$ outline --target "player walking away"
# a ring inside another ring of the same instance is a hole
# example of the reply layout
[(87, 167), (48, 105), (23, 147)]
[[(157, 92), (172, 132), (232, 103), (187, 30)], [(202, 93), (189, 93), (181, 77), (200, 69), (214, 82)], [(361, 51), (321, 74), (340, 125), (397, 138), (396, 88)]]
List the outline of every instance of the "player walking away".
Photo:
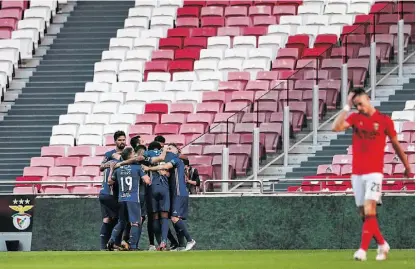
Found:
[(117, 147), (113, 150), (106, 152), (103, 160), (99, 169), (104, 172), (103, 177), (102, 189), (100, 191), (99, 195), (99, 199), (101, 207), (101, 211), (103, 222), (100, 231), (101, 250), (106, 250), (106, 245), (110, 237), (112, 229), (116, 225), (117, 221), (119, 208), (118, 207), (117, 191), (114, 192), (113, 188), (108, 185), (108, 180), (111, 176), (110, 169), (111, 164), (118, 161), (120, 158), (120, 154), (125, 147), (126, 134), (122, 131), (118, 131), (114, 133), (114, 140)]
[(169, 226), (170, 197), (169, 192), (169, 182), (168, 184), (169, 173), (167, 169), (162, 169), (157, 172), (150, 172), (151, 182), (152, 180), (151, 191), (151, 195), (153, 219), (153, 230), (157, 238), (161, 238), (159, 246), (157, 249), (161, 251), (166, 250), (168, 236)]
[(194, 247), (196, 243), (190, 235), (184, 222), (186, 220), (188, 213), (188, 201), (189, 195), (186, 184), (185, 177), (184, 164), (180, 158), (179, 160), (179, 150), (176, 144), (169, 144), (164, 164), (152, 167), (143, 167), (147, 171), (156, 171), (169, 169), (170, 179), (169, 177), (171, 201), (171, 208), (170, 212), (172, 222), (177, 233), (186, 237), (187, 243), (185, 251), (189, 251)]
[[(111, 237), (107, 245), (108, 250), (113, 250), (116, 238), (129, 221), (131, 225), (129, 244), (128, 250), (137, 250), (141, 232), (141, 215), (139, 193), (139, 189), (140, 181), (143, 180), (146, 184), (150, 185), (151, 183), (149, 176), (145, 174), (139, 165), (133, 165), (125, 165), (115, 170), (112, 176), (112, 180), (108, 183), (111, 184), (117, 181), (119, 188), (119, 204), (120, 202), (119, 220), (112, 232)], [(129, 147), (124, 149), (121, 155), (122, 158), (126, 160), (130, 159), (134, 157), (134, 153), (133, 149)]]
[[(355, 252), (354, 259), (364, 261), (372, 238), (374, 237), (378, 245), (376, 260), (385, 260), (390, 249), (389, 245), (385, 240), (379, 228), (376, 213), (376, 208), (381, 198), (384, 160), (384, 150), (386, 143), (386, 136), (388, 136), (397, 154), (405, 167), (405, 174), (408, 178), (411, 172), (407, 158), (398, 141), (396, 132), (392, 120), (388, 116), (381, 113), (371, 105), (370, 100), (368, 96), (363, 89), (359, 89), (352, 92), (348, 95), (348, 103), (333, 123), (332, 130), (336, 132), (340, 132), (352, 127), (353, 131), (352, 145), (353, 149), (352, 174), (351, 178), (356, 204), (359, 207), (360, 213), (364, 218), (362, 229), (361, 245), (358, 251)], [(347, 116), (353, 104), (357, 109), (359, 113), (351, 113), (347, 118)]]

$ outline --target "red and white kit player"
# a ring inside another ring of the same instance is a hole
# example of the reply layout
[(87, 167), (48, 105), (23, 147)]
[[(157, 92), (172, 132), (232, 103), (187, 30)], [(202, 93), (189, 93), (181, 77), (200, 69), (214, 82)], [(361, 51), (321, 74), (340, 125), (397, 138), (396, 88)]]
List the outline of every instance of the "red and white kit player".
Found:
[[(372, 238), (374, 237), (378, 245), (376, 260), (385, 260), (390, 249), (388, 244), (380, 231), (377, 219), (376, 212), (377, 205), (380, 201), (381, 197), (383, 175), (384, 157), (384, 149), (386, 145), (386, 136), (389, 137), (397, 155), (405, 166), (405, 175), (409, 178), (411, 171), (407, 158), (398, 141), (393, 122), (390, 117), (381, 113), (371, 105), (370, 99), (363, 89), (359, 89), (349, 93), (348, 98), (348, 103), (335, 120), (332, 127), (333, 132), (341, 132), (351, 127), (353, 128), (352, 149), (353, 155), (351, 180), (356, 204), (359, 209), (360, 213), (364, 218), (360, 249), (354, 253), (354, 259), (363, 261), (366, 260), (366, 254)], [(347, 116), (353, 104), (357, 109), (359, 113), (351, 113), (347, 118)]]

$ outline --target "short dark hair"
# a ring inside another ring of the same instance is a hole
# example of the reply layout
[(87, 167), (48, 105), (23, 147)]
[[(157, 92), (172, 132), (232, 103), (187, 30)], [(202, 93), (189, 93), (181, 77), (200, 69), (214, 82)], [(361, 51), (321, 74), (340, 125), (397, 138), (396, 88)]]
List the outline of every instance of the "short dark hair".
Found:
[(129, 147), (127, 147), (122, 151), (121, 156), (123, 160), (128, 160), (129, 158), (129, 157), (133, 151), (133, 148)]
[(156, 136), (154, 139), (155, 142), (163, 143), (163, 145), (166, 141), (164, 137), (159, 135), (160, 136)]
[(189, 166), (190, 164), (188, 159), (182, 159), (183, 162), (185, 166)]
[(140, 136), (134, 136), (132, 139), (131, 137), (130, 144), (135, 151), (137, 151), (136, 149), (139, 144), (140, 138)]
[(355, 94), (354, 95), (352, 99), (353, 99), (358, 96), (366, 94), (364, 95), (368, 94), (366, 92), (363, 88), (354, 88), (356, 89), (352, 89), (351, 92)]
[(142, 145), (136, 145), (138, 146), (134, 148), (134, 149), (136, 153), (140, 151), (141, 150), (146, 151), (147, 150), (146, 146)]
[(119, 137), (123, 136), (127, 136), (126, 135), (124, 131), (117, 131), (115, 132), (113, 138), (114, 136), (114, 141), (116, 141)]
[(178, 152), (182, 152), (181, 151), (177, 144), (175, 143), (169, 143), (168, 146), (172, 146), (178, 149)]
[(160, 150), (162, 147), (159, 142), (154, 141), (150, 143), (148, 147), (149, 150)]

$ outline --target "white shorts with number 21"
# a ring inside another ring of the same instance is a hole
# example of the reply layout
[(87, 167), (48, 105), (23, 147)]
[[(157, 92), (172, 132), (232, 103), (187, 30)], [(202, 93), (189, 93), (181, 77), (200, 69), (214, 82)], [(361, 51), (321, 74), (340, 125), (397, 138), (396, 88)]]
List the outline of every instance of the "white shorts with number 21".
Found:
[(356, 206), (363, 206), (365, 200), (373, 200), (377, 202), (377, 203), (381, 202), (382, 187), (383, 173), (368, 173), (370, 174), (356, 175), (351, 175), (351, 181), (355, 198)]

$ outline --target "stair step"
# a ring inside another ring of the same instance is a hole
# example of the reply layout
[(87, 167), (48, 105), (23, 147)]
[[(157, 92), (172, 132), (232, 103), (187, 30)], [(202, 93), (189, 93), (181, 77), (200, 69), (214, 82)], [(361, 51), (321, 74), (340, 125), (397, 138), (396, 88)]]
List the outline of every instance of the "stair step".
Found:
[(50, 99), (54, 99), (65, 98), (69, 99), (70, 98), (74, 99), (75, 94), (71, 92), (64, 92), (60, 90), (59, 90), (52, 93), (45, 93), (29, 92), (25, 91), (25, 92), (19, 95), (19, 99), (22, 98), (36, 98), (40, 99), (41, 98), (46, 99), (44, 98)]
[(77, 48), (72, 49), (70, 48), (60, 49), (57, 48), (49, 50), (47, 54), (51, 56), (54, 55), (65, 55), (70, 54), (75, 56), (76, 55), (89, 55), (87, 54), (100, 55), (101, 57), (102, 51), (101, 49), (91, 48), (75, 49)]
[(70, 40), (70, 39), (75, 40), (79, 38), (79, 39), (83, 39), (84, 38), (88, 40), (89, 38), (92, 40), (95, 38), (103, 39), (107, 39), (108, 43), (110, 39), (111, 38), (115, 37), (114, 32), (112, 31), (110, 32), (103, 32), (105, 33), (98, 32), (94, 33), (94, 32), (83, 33), (61, 32), (57, 35), (57, 41), (64, 38)]
[(56, 108), (36, 108), (38, 109), (30, 108), (24, 108), (17, 109), (13, 107), (12, 109), (8, 111), (8, 115), (25, 115), (29, 114), (36, 115), (49, 115), (53, 113), (54, 114), (58, 115), (67, 113), (67, 106), (63, 107)]
[(58, 65), (41, 65), (41, 66), (37, 68), (37, 72), (35, 74), (51, 73), (52, 74), (58, 72), (77, 72), (75, 71), (87, 73), (93, 73), (94, 71), (94, 64), (87, 64), (89, 65), (82, 64), (78, 64), (76, 65), (64, 65), (66, 66)]
[(9, 119), (11, 120), (4, 120), (0, 122), (0, 127), (11, 126), (19, 126), (19, 125), (23, 127), (35, 124), (40, 127), (47, 127), (51, 128), (51, 126), (56, 125), (59, 123), (59, 119), (49, 120), (43, 119), (39, 119), (33, 120), (35, 119), (23, 120), (13, 120)]
[(24, 88), (23, 93), (24, 94), (28, 93), (29, 95), (30, 93), (37, 94), (57, 94), (59, 93), (76, 95), (74, 94), (78, 92), (83, 92), (85, 87), (59, 87), (51, 88), (35, 87), (31, 87), (29, 88)]
[[(65, 23), (65, 27), (72, 28), (70, 29), (79, 28), (105, 28), (103, 27), (110, 29), (112, 28), (116, 30), (124, 27), (124, 21), (120, 20), (106, 21), (105, 19), (107, 18), (102, 18), (105, 20), (90, 20), (86, 19), (81, 21), (79, 17), (76, 21), (72, 20)], [(82, 18), (83, 19), (86, 17)]]
[(94, 63), (101, 60), (101, 53), (97, 54), (99, 53), (93, 52), (95, 53), (72, 54), (56, 54), (52, 55), (48, 54), (44, 56), (43, 55), (43, 60), (51, 61), (55, 61), (57, 60), (63, 62), (69, 63), (69, 61), (77, 61), (77, 62), (81, 61), (90, 62), (88, 63), (94, 62)]
[[(43, 120), (53, 120), (58, 118), (58, 115), (7, 115), (4, 117), (4, 121), (11, 120), (38, 120), (36, 119)], [(3, 138), (0, 138), (0, 142), (1, 144), (1, 139)]]
[(30, 164), (30, 162), (16, 162), (12, 164), (8, 163), (2, 163), (1, 161), (0, 166), (0, 171), (4, 171), (8, 169), (11, 171), (22, 171), (22, 167), (29, 166)]
[(100, 51), (107, 50), (109, 46), (109, 43), (107, 42), (95, 43), (87, 43), (87, 42), (83, 44), (79, 43), (67, 43), (53, 44), (50, 49), (52, 50), (75, 49), (82, 51), (85, 51), (85, 47), (86, 47), (90, 48), (87, 50), (93, 49), (102, 50)]
[(78, 74), (73, 76), (69, 75), (66, 75), (61, 74), (57, 75), (53, 75), (52, 77), (48, 75), (37, 75), (30, 78), (30, 82), (38, 82), (57, 83), (77, 81), (92, 81), (93, 77), (93, 74)]

